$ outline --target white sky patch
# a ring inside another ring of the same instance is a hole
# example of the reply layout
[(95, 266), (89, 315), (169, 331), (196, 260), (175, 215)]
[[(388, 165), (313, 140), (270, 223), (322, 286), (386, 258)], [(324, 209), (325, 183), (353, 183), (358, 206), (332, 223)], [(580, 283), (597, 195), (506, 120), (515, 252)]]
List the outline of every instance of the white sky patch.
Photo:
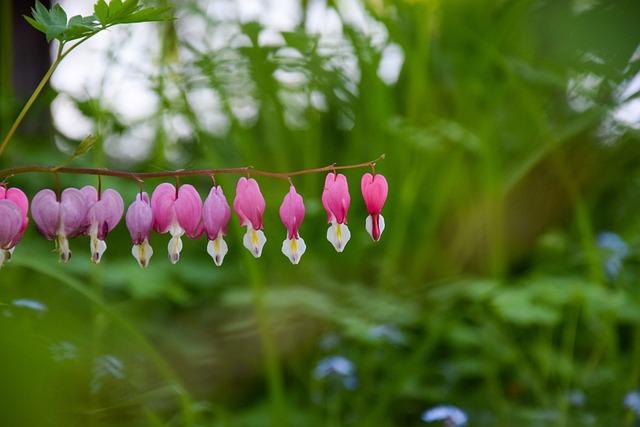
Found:
[(358, 0), (338, 0), (338, 9), (344, 22), (348, 24), (370, 38), (374, 47), (382, 48), (388, 39), (388, 31), (384, 24), (378, 21), (374, 18), (366, 11), (362, 1)]
[(403, 65), (405, 56), (402, 48), (397, 44), (391, 43), (383, 49), (381, 58), (377, 72), (379, 78), (388, 85), (394, 85), (397, 81)]
[(320, 36), (320, 43), (333, 44), (342, 41), (343, 26), (340, 17), (335, 9), (328, 7), (325, 0), (310, 0), (307, 11), (307, 18), (305, 24), (305, 29), (308, 34), (315, 34)]
[(640, 129), (640, 98), (637, 98), (630, 101), (624, 103), (615, 109), (612, 114), (613, 118), (620, 123), (632, 128), (636, 129)]
[(280, 32), (270, 28), (267, 28), (260, 31), (258, 38), (258, 44), (263, 47), (267, 46), (276, 47), (285, 46), (285, 40), (283, 36)]
[(221, 136), (226, 134), (230, 127), (230, 121), (226, 114), (222, 110), (221, 100), (219, 94), (212, 89), (204, 87), (194, 89), (187, 93), (188, 100), (198, 119), (200, 126), (205, 130), (215, 135)]
[(79, 111), (74, 102), (67, 95), (63, 94), (56, 97), (53, 101), (51, 106), (52, 116), (58, 131), (67, 138), (79, 140), (93, 133), (93, 122)]

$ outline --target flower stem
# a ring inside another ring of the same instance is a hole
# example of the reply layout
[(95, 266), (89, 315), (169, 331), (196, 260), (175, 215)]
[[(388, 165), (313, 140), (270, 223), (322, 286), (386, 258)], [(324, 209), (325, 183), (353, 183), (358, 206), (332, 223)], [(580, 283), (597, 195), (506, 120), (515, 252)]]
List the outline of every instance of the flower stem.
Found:
[(332, 165), (289, 172), (273, 172), (256, 169), (250, 166), (244, 167), (209, 169), (182, 169), (170, 171), (146, 172), (134, 172), (102, 168), (66, 167), (44, 166), (38, 165), (9, 168), (0, 170), (0, 178), (4, 178), (26, 173), (82, 174), (87, 175), (110, 176), (133, 180), (141, 182), (146, 178), (181, 177), (182, 176), (212, 176), (220, 174), (243, 174), (269, 177), (278, 179), (289, 180), (291, 177), (315, 173), (328, 172), (339, 170), (369, 168), (385, 158), (384, 153), (376, 159), (371, 161), (355, 164), (338, 166)]
[[(27, 101), (18, 115), (0, 144), (0, 156), (1, 156), (12, 137), (37, 98), (40, 94), (56, 69), (60, 63), (71, 51), (97, 33), (96, 32), (81, 39), (64, 51), (65, 44), (64, 42), (60, 42), (55, 59)], [(106, 26), (104, 30), (110, 26)]]
[(25, 104), (0, 144), (0, 157), (19, 126), (37, 98), (42, 91), (62, 59), (62, 50), (63, 44), (60, 44), (56, 58), (47, 71)]

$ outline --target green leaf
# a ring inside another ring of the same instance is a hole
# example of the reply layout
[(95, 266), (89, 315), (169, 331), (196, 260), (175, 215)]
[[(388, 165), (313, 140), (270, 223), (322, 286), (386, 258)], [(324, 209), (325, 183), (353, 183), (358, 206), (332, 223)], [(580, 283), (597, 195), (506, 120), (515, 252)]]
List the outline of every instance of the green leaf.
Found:
[(111, 0), (109, 4), (109, 14), (112, 19), (116, 17), (122, 7), (122, 3), (121, 0)]
[(83, 17), (84, 16), (76, 15), (69, 20), (68, 26), (63, 35), (66, 41), (84, 37), (94, 33), (100, 30), (96, 17), (92, 15)]
[(63, 39), (60, 37), (67, 27), (67, 17), (66, 13), (59, 4), (56, 4), (50, 11), (38, 1), (36, 1), (35, 7), (32, 11), (33, 19), (40, 25), (36, 26), (29, 21), (36, 29), (45, 33), (48, 41), (55, 39)]
[(39, 22), (32, 18), (28, 16), (24, 15), (24, 19), (32, 26), (39, 31), (43, 32), (44, 33), (45, 32), (45, 28)]
[(102, 25), (106, 25), (108, 23), (109, 13), (109, 7), (105, 1), (106, 0), (99, 0), (94, 6), (94, 14), (98, 19)]
[(171, 8), (167, 7), (162, 8), (148, 7), (135, 12), (119, 20), (119, 23), (136, 23), (143, 22), (162, 21), (171, 19), (171, 13), (170, 15)]
[(92, 135), (88, 135), (88, 136), (84, 138), (76, 148), (74, 152), (74, 157), (80, 156), (86, 153), (92, 149), (96, 141), (96, 137)]

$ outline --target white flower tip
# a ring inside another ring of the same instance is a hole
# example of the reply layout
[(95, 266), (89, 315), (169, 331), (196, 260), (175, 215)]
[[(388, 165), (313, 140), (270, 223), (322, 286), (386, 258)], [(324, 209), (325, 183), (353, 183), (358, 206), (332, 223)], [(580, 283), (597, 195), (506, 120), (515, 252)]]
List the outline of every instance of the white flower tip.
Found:
[(145, 239), (142, 244), (133, 245), (132, 250), (132, 254), (138, 263), (141, 268), (146, 268), (149, 264), (150, 259), (153, 254), (153, 249), (149, 244), (147, 239)]
[(207, 252), (213, 259), (216, 266), (221, 266), (225, 256), (228, 251), (228, 247), (222, 235), (219, 235), (215, 240), (209, 240), (207, 247)]
[(249, 225), (245, 234), (243, 238), (243, 243), (245, 247), (251, 252), (253, 256), (257, 258), (261, 256), (262, 250), (266, 242), (266, 236), (262, 230), (255, 230)]
[(332, 243), (337, 252), (342, 252), (350, 239), (351, 235), (349, 230), (346, 224), (340, 224), (333, 221), (332, 223), (327, 231), (327, 237), (328, 241)]
[(380, 214), (378, 217), (378, 221), (379, 233), (377, 239), (373, 232), (373, 220), (371, 215), (368, 215), (365, 222), (365, 226), (366, 230), (371, 237), (375, 241), (379, 241), (383, 232), (385, 228), (385, 222), (384, 217)]
[(0, 248), (0, 269), (6, 263), (10, 262), (12, 259), (13, 253), (15, 249), (15, 247), (12, 248), (7, 250), (1, 250)]
[(180, 236), (176, 235), (171, 238), (168, 245), (169, 259), (172, 264), (176, 264), (180, 257), (180, 253), (183, 247), (183, 245)]
[(292, 264), (297, 265), (306, 250), (306, 244), (302, 238), (296, 238), (292, 239), (286, 238), (283, 242), (282, 249), (282, 253), (288, 257)]
[(91, 261), (96, 264), (100, 262), (101, 258), (107, 247), (106, 242), (97, 238), (96, 236), (91, 236), (90, 245)]
[(65, 235), (58, 235), (56, 241), (59, 254), (59, 262), (63, 263), (67, 263), (71, 258), (71, 252), (69, 246), (69, 242)]

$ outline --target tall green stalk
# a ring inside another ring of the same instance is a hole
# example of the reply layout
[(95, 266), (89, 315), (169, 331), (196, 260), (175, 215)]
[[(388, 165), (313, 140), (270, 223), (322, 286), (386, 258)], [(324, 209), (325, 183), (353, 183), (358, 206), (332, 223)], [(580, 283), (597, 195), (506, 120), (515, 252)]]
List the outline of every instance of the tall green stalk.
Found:
[(271, 407), (272, 426), (284, 427), (288, 426), (286, 401), (284, 393), (281, 368), (279, 363), (276, 344), (271, 333), (272, 329), (270, 323), (269, 317), (265, 305), (265, 300), (264, 277), (249, 253), (245, 253), (245, 263), (248, 272), (253, 295), (254, 310), (258, 326), (262, 348), (264, 365), (267, 377), (267, 382)]

